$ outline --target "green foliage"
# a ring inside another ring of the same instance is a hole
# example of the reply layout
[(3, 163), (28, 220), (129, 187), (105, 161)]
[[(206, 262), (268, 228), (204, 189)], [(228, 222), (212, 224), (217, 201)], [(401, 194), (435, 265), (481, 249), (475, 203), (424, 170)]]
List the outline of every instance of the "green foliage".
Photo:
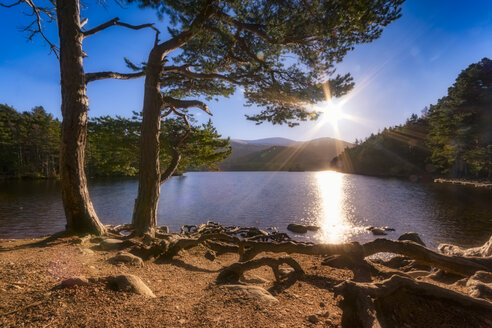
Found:
[[(138, 172), (138, 160), (141, 125), (141, 116), (135, 112), (133, 117), (129, 119), (118, 116), (114, 118), (107, 116), (91, 119), (88, 126), (87, 164), (89, 176), (135, 176)], [(192, 126), (190, 135), (179, 148), (182, 158), (177, 171), (181, 173), (187, 170), (208, 169), (216, 169), (215, 164), (227, 157), (230, 153), (229, 139), (222, 139), (210, 121), (200, 126)], [(170, 148), (176, 146), (177, 139), (184, 133), (185, 123), (179, 118), (169, 118), (161, 122), (162, 130), (160, 137), (161, 150), (160, 155), (161, 167), (166, 168), (170, 162)]]
[[(220, 134), (218, 134), (210, 119), (208, 122), (199, 126), (192, 126), (190, 134), (181, 146), (179, 146), (179, 151), (182, 157), (178, 167), (176, 173), (180, 174), (187, 170), (218, 170), (216, 163), (220, 162), (229, 156), (231, 152), (230, 139), (222, 139)], [(162, 167), (167, 167), (170, 162), (170, 148), (177, 146), (176, 136), (183, 135), (185, 124), (181, 118), (170, 118), (162, 121), (162, 132), (160, 135), (161, 147), (160, 158)]]
[(108, 116), (104, 116), (90, 119), (88, 126), (87, 159), (86, 158), (88, 176), (134, 176), (138, 171), (138, 151), (140, 126), (140, 122), (134, 119), (129, 119), (119, 116), (115, 118)]
[[(317, 119), (318, 115), (309, 105), (334, 97), (342, 96), (352, 89), (354, 84), (350, 75), (337, 75), (334, 66), (357, 44), (370, 42), (379, 37), (383, 28), (400, 16), (400, 7), (404, 0), (350, 0), (338, 1), (316, 0), (311, 1), (291, 0), (282, 1), (258, 0), (254, 1), (234, 0), (230, 1), (196, 0), (187, 1), (155, 0), (130, 0), (143, 6), (155, 8), (161, 17), (167, 17), (170, 22), (169, 32), (175, 37), (185, 30), (197, 32), (192, 39), (186, 40), (176, 55), (168, 55), (161, 83), (164, 95), (176, 98), (203, 97), (208, 100), (233, 94), (240, 87), (249, 105), (257, 105), (263, 109), (256, 115), (246, 115), (248, 119), (260, 124), (266, 121), (276, 124), (298, 125), (297, 121)], [(196, 19), (206, 12), (210, 13), (199, 24)], [(129, 68), (138, 69), (135, 65), (129, 63)]]
[(60, 122), (53, 118), (51, 114), (47, 114), (43, 107), (35, 107), (29, 112), (20, 113), (11, 107), (6, 105), (0, 105), (0, 175), (11, 177), (48, 177), (55, 176), (58, 171), (58, 165), (60, 130)]
[(414, 174), (432, 173), (433, 168), (426, 164), (430, 152), (425, 143), (428, 131), (428, 120), (424, 117), (420, 118), (413, 114), (412, 117), (403, 125), (385, 129), (376, 135), (372, 135), (363, 142), (357, 144), (352, 148), (348, 148), (340, 155), (332, 161), (332, 165), (344, 171), (369, 175), (394, 176), (402, 176), (407, 177)]
[(471, 65), (460, 73), (454, 84), (448, 90), (448, 95), (438, 100), (437, 104), (425, 110), (421, 119), (414, 115), (402, 126), (386, 129), (381, 133), (372, 136), (334, 159), (333, 164), (343, 170), (351, 172), (375, 175), (396, 175), (407, 176), (412, 174), (435, 173), (455, 177), (492, 178), (492, 61), (484, 57), (480, 62)]
[[(60, 133), (61, 123), (41, 107), (35, 107), (29, 112), (18, 113), (14, 108), (4, 105), (0, 105), (0, 176), (9, 177), (55, 177), (58, 173), (58, 168)], [(138, 172), (138, 160), (141, 124), (141, 117), (136, 113), (132, 118), (103, 116), (90, 119), (88, 126), (88, 139), (86, 153), (86, 167), (89, 176), (135, 176)], [(229, 155), (231, 150), (229, 139), (223, 139), (217, 132), (211, 121), (199, 126), (192, 126), (190, 135), (180, 147), (182, 158), (177, 171), (181, 173), (187, 170), (217, 169), (215, 164), (221, 161)], [(169, 164), (170, 159), (169, 150), (177, 136), (184, 130), (184, 122), (180, 119), (170, 118), (162, 121), (161, 148), (161, 163), (164, 168)]]
[(428, 114), (431, 128), (428, 143), (432, 150), (431, 160), (443, 174), (454, 176), (471, 176), (480, 177), (492, 175), (492, 157), (491, 153), (492, 137), (492, 60), (485, 58), (479, 62), (471, 65), (460, 73), (454, 84), (448, 90), (448, 95), (438, 100), (437, 104), (430, 107)]

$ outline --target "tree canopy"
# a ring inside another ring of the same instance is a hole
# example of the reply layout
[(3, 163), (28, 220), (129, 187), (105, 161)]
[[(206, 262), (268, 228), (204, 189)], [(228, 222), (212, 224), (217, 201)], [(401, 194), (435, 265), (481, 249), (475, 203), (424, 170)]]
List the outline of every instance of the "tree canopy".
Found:
[(384, 27), (399, 17), (402, 0), (375, 1), (298, 1), (294, 0), (278, 2), (270, 1), (215, 1), (205, 0), (183, 1), (133, 0), (142, 6), (155, 8), (161, 17), (169, 19), (170, 24), (169, 31), (173, 38), (158, 45), (163, 46), (172, 41), (182, 43), (179, 53), (165, 57), (161, 86), (166, 101), (172, 104), (173, 100), (201, 96), (208, 100), (223, 96), (230, 96), (238, 87), (242, 90), (248, 105), (259, 105), (262, 109), (259, 114), (246, 116), (250, 120), (260, 123), (266, 121), (276, 124), (297, 125), (299, 120), (316, 119), (318, 115), (309, 105), (346, 94), (354, 85), (350, 74), (336, 75), (335, 65), (357, 44), (370, 42), (379, 37)]

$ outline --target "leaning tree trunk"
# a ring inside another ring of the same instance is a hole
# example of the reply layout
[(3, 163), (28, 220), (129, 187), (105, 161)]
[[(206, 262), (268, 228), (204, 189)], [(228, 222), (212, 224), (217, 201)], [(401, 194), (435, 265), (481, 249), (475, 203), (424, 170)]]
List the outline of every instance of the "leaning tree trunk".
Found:
[(159, 139), (160, 135), (161, 115), (162, 99), (160, 91), (160, 79), (162, 72), (162, 53), (158, 51), (154, 48), (150, 53), (146, 73), (142, 124), (140, 148), (139, 182), (137, 198), (135, 204), (132, 221), (134, 226), (136, 235), (142, 235), (146, 233), (154, 234), (154, 230), (157, 225), (157, 210), (160, 192), (161, 176), (159, 159), (160, 145)]
[(60, 173), (63, 204), (67, 221), (66, 229), (78, 233), (105, 234), (105, 229), (99, 220), (94, 209), (88, 193), (87, 182), (84, 168), (85, 150), (87, 131), (88, 101), (86, 94), (86, 86), (83, 65), (83, 58), (82, 43), (83, 37), (80, 27), (80, 9), (78, 0), (56, 0), (58, 26), (60, 42), (60, 63), (62, 103), (61, 110), (63, 119), (61, 133), (60, 162)]

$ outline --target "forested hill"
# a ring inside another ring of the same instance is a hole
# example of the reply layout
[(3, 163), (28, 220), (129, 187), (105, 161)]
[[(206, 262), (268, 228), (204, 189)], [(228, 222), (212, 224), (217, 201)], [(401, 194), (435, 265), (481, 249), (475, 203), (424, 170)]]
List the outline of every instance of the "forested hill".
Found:
[(352, 147), (351, 143), (331, 138), (325, 138), (315, 139), (310, 141), (300, 142), (282, 138), (269, 138), (271, 139), (249, 140), (231, 140), (232, 154), (226, 159), (218, 165), (221, 170), (228, 171), (291, 171), (318, 170), (328, 169), (330, 165), (330, 161), (347, 147)]
[(363, 142), (356, 142), (356, 146), (346, 150), (331, 162), (333, 166), (341, 171), (372, 175), (402, 176), (421, 175), (492, 179), (492, 61), (485, 57), (479, 62), (471, 65), (460, 73), (455, 82), (448, 90), (448, 94), (423, 111), (421, 117), (414, 115), (403, 125), (385, 129), (376, 135), (372, 135)]

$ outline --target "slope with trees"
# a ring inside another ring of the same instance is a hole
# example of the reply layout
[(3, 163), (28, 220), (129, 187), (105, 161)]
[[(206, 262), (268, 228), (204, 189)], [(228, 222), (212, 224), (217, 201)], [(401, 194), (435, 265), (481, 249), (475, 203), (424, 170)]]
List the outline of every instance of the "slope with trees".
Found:
[(435, 104), (424, 110), (421, 118), (414, 114), (404, 125), (385, 129), (376, 135), (372, 135), (363, 142), (344, 152), (332, 161), (332, 165), (342, 171), (372, 175), (404, 176), (415, 175), (435, 175), (456, 178), (492, 178), (492, 60), (485, 58), (479, 62), (472, 64), (460, 73), (455, 82), (448, 90), (448, 94)]

